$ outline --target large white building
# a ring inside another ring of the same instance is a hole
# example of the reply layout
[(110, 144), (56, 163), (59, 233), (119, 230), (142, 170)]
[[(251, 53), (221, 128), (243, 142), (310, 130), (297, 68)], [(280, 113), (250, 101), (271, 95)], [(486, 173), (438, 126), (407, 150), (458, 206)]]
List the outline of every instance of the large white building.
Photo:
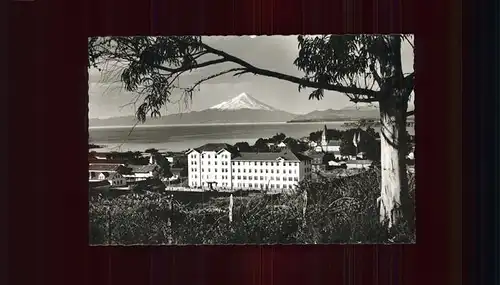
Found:
[(262, 153), (248, 152), (239, 152), (232, 146), (228, 144), (207, 144), (203, 146), (186, 152), (188, 159), (188, 181), (190, 187), (196, 187), (220, 189), (292, 189), (303, 179), (311, 176), (311, 159), (304, 155), (293, 152), (287, 149), (275, 153), (271, 152)]

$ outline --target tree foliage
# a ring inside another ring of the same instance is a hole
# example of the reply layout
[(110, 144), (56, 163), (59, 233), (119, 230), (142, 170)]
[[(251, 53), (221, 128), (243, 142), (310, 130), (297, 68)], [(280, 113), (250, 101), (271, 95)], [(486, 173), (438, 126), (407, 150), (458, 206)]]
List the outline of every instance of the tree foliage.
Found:
[[(315, 181), (308, 180), (301, 182), (298, 192), (280, 195), (254, 195), (234, 197), (233, 222), (229, 224), (228, 215), (229, 198), (199, 198), (202, 202), (190, 202), (174, 196), (172, 209), (170, 202), (171, 197), (167, 194), (159, 193), (130, 194), (114, 198), (98, 196), (91, 199), (89, 210), (91, 244), (167, 244), (170, 237), (173, 244), (281, 244), (361, 243), (377, 243), (416, 242), (414, 228), (403, 223), (388, 233), (378, 221), (376, 206), (373, 202), (378, 194), (380, 182), (379, 171), (372, 170), (354, 177), (343, 179), (322, 179)], [(304, 204), (303, 191), (307, 191), (308, 195), (307, 207), (305, 217), (302, 211)], [(410, 176), (411, 201), (414, 201), (414, 177)]]
[[(320, 36), (298, 36), (299, 54), (294, 64), (305, 76), (298, 77), (260, 68), (242, 59), (210, 46), (203, 42), (201, 37), (187, 36), (152, 37), (121, 37), (93, 38), (89, 39), (89, 66), (98, 66), (101, 61), (114, 61), (122, 65), (121, 80), (127, 90), (141, 94), (136, 99), (142, 101), (136, 112), (137, 118), (144, 123), (148, 115), (155, 117), (161, 115), (160, 109), (170, 101), (174, 92), (181, 92), (187, 100), (191, 99), (193, 94), (202, 83), (225, 74), (236, 76), (244, 74), (252, 74), (269, 77), (297, 84), (299, 91), (305, 88), (313, 88), (308, 99), (322, 99), (326, 90), (343, 93), (354, 103), (379, 103), (382, 129), (381, 144), (386, 150), (387, 156), (381, 157), (382, 179), (381, 192), (381, 220), (390, 216), (389, 228), (405, 215), (400, 211), (407, 199), (406, 178), (406, 165), (403, 158), (407, 147), (406, 116), (414, 115), (415, 110), (408, 111), (408, 103), (414, 88), (414, 72), (404, 75), (402, 67), (401, 48), (404, 41), (414, 47), (410, 36), (404, 35), (322, 35)], [(188, 86), (181, 86), (179, 79), (183, 74), (209, 66), (219, 65), (231, 63), (233, 67), (210, 75)], [(346, 143), (347, 152), (351, 152), (350, 145)]]
[(240, 152), (252, 152), (252, 149), (248, 142), (238, 142), (233, 146)]
[[(89, 66), (100, 67), (104, 62), (115, 61), (122, 67), (121, 79), (127, 90), (143, 94), (142, 102), (137, 111), (137, 117), (143, 122), (149, 114), (153, 117), (161, 115), (160, 108), (170, 101), (173, 92), (180, 92), (190, 98), (203, 82), (225, 74), (237, 76), (248, 73), (280, 79), (298, 84), (300, 89), (307, 87), (315, 89), (308, 98), (322, 99), (325, 90), (335, 91), (344, 93), (354, 102), (375, 102), (381, 99), (378, 90), (391, 80), (399, 80), (404, 87), (404, 99), (407, 101), (413, 88), (413, 73), (407, 75), (399, 74), (397, 78), (383, 78), (385, 63), (400, 54), (401, 40), (408, 40), (408, 36), (388, 35), (324, 35), (322, 36), (298, 36), (299, 54), (294, 64), (306, 74), (301, 78), (259, 68), (239, 58), (205, 44), (201, 37), (191, 36), (152, 37), (148, 36), (88, 38)], [(211, 75), (189, 86), (180, 86), (179, 77), (194, 70), (224, 63), (231, 63), (237, 66)]]
[(316, 132), (311, 132), (309, 135), (309, 139), (310, 141), (319, 142), (321, 139), (322, 135), (322, 131), (314, 131)]

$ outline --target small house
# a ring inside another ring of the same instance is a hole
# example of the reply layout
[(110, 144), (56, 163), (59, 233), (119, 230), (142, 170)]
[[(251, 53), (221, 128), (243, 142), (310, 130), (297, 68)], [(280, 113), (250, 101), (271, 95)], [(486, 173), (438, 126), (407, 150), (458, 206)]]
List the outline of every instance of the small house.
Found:
[(284, 142), (280, 142), (277, 146), (279, 148), (283, 149), (287, 148), (287, 146)]
[(371, 166), (372, 162), (371, 160), (349, 160), (345, 162), (345, 163), (348, 169), (354, 169), (352, 168), (361, 169), (367, 169)]
[(130, 169), (130, 173), (124, 174), (123, 175), (129, 183), (130, 182), (143, 181), (143, 180), (155, 178), (157, 177), (159, 172), (159, 168), (158, 166), (153, 164), (154, 165), (148, 164), (150, 165), (130, 165), (126, 166)]
[(357, 159), (366, 159), (366, 153), (364, 152), (359, 152), (356, 156)]

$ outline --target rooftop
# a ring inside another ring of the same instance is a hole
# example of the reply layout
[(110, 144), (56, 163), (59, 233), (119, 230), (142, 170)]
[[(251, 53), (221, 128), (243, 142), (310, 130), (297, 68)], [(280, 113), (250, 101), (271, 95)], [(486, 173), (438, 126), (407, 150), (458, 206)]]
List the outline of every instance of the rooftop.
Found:
[(93, 158), (89, 156), (88, 162), (92, 164), (99, 164), (116, 165), (122, 165), (126, 164), (126, 161), (124, 160), (119, 160), (113, 159), (115, 160), (107, 159), (101, 159)]
[(370, 160), (349, 160), (344, 163), (349, 164), (360, 164), (367, 165), (365, 164), (370, 164), (373, 162)]
[(119, 170), (122, 166), (117, 164), (100, 164), (89, 163), (89, 171), (111, 172), (114, 172)]
[[(237, 153), (237, 151), (235, 147), (229, 144), (225, 143), (208, 143), (200, 147), (193, 149), (201, 153), (202, 152), (209, 152), (211, 151), (218, 152), (224, 149), (234, 154), (235, 153)], [(188, 153), (192, 151), (191, 149)]]
[(243, 161), (241, 160), (248, 161), (274, 161), (281, 158), (287, 161), (301, 161), (310, 160), (309, 157), (299, 153), (295, 153), (289, 150), (285, 150), (280, 152), (240, 152), (238, 156), (233, 160)]
[(155, 170), (158, 167), (155, 165), (129, 165), (126, 167), (130, 168), (133, 173), (148, 173)]
[(335, 140), (331, 140), (333, 141), (329, 141), (327, 144), (327, 146), (339, 146), (341, 145), (341, 141)]

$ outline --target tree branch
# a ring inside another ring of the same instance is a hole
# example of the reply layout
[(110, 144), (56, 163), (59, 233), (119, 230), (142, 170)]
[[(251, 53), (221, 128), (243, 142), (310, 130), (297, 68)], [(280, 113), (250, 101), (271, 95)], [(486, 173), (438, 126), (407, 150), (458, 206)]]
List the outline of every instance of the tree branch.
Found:
[[(202, 79), (196, 82), (190, 87), (184, 90), (187, 92), (191, 92), (202, 83), (204, 82), (220, 76), (233, 72), (241, 71), (245, 69), (242, 68), (235, 68), (231, 69), (217, 73)], [(239, 73), (235, 73), (234, 76), (237, 76), (238, 74)]]
[(156, 68), (160, 70), (169, 72), (174, 73), (176, 73), (188, 71), (195, 69), (204, 67), (221, 63), (227, 62), (227, 60), (225, 59), (216, 59), (218, 60), (213, 60), (195, 64), (191, 64), (183, 66), (176, 68), (172, 68), (159, 65), (152, 65), (153, 68)]
[(378, 92), (371, 90), (362, 88), (334, 85), (326, 83), (313, 82), (305, 79), (296, 77), (281, 73), (263, 69), (257, 67), (239, 58), (233, 56), (225, 52), (211, 47), (203, 43), (199, 43), (199, 45), (208, 51), (212, 53), (220, 56), (223, 58), (222, 61), (231, 62), (235, 63), (245, 68), (246, 73), (252, 73), (258, 75), (275, 78), (287, 81), (298, 84), (304, 87), (314, 88), (353, 94), (368, 96), (376, 98), (378, 93)]

